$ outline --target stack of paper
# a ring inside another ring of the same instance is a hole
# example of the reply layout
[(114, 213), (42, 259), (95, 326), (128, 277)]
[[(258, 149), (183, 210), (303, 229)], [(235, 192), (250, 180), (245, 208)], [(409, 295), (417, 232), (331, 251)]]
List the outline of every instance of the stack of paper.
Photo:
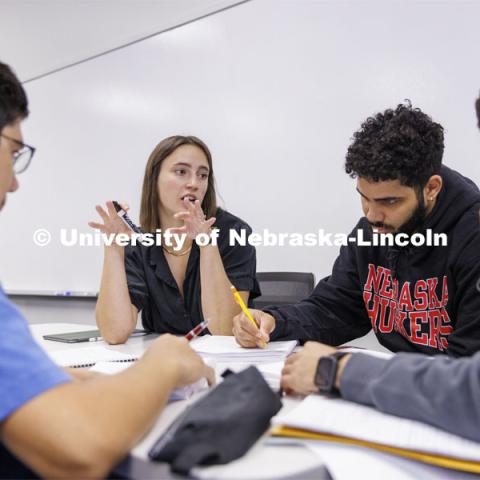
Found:
[(374, 449), (350, 445), (328, 442), (302, 440), (302, 444), (320, 458), (332, 477), (336, 480), (349, 480), (361, 477), (358, 472), (368, 472), (368, 480), (375, 480), (473, 480), (471, 473), (454, 471), (396, 456), (390, 455)]
[(237, 362), (246, 363), (275, 362), (284, 361), (287, 356), (292, 353), (297, 343), (296, 341), (284, 341), (267, 343), (266, 348), (243, 348), (238, 344), (233, 336), (214, 336), (207, 335), (198, 337), (190, 342), (192, 348), (203, 357), (213, 357), (219, 362), (226, 362), (233, 363)]
[(443, 467), (480, 473), (480, 444), (471, 441), (419, 422), (386, 414), (372, 408), (338, 399), (331, 399), (311, 394), (298, 407), (283, 416), (275, 417), (274, 423), (277, 427), (272, 434), (277, 435), (336, 441), (369, 447)]
[[(171, 394), (169, 400), (170, 401), (184, 400), (190, 398), (194, 394), (208, 388), (208, 384), (205, 378), (202, 378), (195, 383), (174, 390)], [(94, 366), (89, 369), (90, 371), (105, 374), (116, 374), (128, 368), (131, 364), (127, 363), (111, 362), (105, 361), (103, 362), (97, 362)]]
[(99, 362), (131, 362), (137, 360), (138, 356), (133, 355), (108, 349), (102, 346), (98, 345), (90, 348), (57, 350), (48, 353), (55, 363), (63, 367), (82, 368), (92, 366)]
[(279, 362), (267, 363), (262, 363), (257, 366), (258, 369), (271, 388), (274, 390), (279, 390), (281, 381), (281, 374), (284, 364), (284, 360)]

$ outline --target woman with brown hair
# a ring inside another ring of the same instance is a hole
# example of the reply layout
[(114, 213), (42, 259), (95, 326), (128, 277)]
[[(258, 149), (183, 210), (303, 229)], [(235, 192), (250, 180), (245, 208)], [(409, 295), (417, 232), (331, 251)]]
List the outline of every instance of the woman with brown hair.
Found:
[[(191, 136), (172, 136), (161, 141), (152, 152), (146, 166), (142, 192), (140, 220), (144, 232), (160, 233), (161, 245), (144, 246), (140, 242), (124, 247), (115, 242), (105, 248), (104, 264), (99, 295), (96, 308), (96, 320), (102, 336), (108, 342), (114, 344), (125, 342), (136, 326), (138, 312), (141, 312), (143, 325), (146, 330), (161, 333), (185, 334), (205, 319), (209, 320), (208, 328), (211, 334), (232, 336), (232, 318), (241, 311), (230, 291), (232, 283), (245, 301), (260, 295), (259, 288), (255, 275), (256, 257), (254, 246), (229, 245), (229, 230), (252, 232), (250, 227), (239, 218), (217, 207), (211, 154), (207, 146), (198, 138)], [(97, 204), (96, 209), (104, 223), (89, 222), (90, 226), (106, 234), (133, 233), (118, 216), (112, 202), (107, 202), (107, 211)], [(218, 229), (218, 240), (201, 247), (194, 240), (200, 234), (211, 234), (213, 228)]]

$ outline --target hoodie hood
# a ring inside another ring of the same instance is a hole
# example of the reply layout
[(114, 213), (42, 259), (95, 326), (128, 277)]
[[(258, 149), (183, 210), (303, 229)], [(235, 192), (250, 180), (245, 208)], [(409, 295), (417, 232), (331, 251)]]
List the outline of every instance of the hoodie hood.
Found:
[(468, 178), (462, 175), (458, 172), (443, 165), (441, 168), (440, 175), (443, 180), (443, 185), (437, 199), (436, 205), (426, 220), (424, 227), (426, 229), (431, 229), (437, 233), (448, 233), (466, 211), (476, 204), (480, 204), (480, 192), (477, 186)]

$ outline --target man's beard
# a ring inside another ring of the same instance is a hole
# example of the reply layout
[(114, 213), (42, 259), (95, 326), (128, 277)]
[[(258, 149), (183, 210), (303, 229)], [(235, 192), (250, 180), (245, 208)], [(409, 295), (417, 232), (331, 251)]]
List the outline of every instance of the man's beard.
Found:
[(418, 200), (418, 204), (415, 210), (410, 217), (405, 223), (401, 225), (395, 233), (404, 233), (410, 236), (415, 232), (419, 230), (423, 225), (427, 216), (427, 208), (423, 198), (423, 196), (417, 196)]
[(409, 236), (411, 235), (422, 227), (424, 223), (427, 216), (427, 208), (422, 195), (417, 195), (418, 202), (417, 206), (412, 214), (408, 220), (401, 225), (398, 229), (394, 229), (389, 225), (387, 225), (381, 222), (369, 222), (372, 228), (377, 227), (386, 229), (391, 230), (394, 235), (399, 233), (403, 233)]

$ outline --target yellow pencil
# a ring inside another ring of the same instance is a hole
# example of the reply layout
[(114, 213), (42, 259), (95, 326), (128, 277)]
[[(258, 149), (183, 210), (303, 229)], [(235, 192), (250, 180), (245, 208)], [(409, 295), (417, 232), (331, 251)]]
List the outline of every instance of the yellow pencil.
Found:
[[(236, 301), (241, 308), (243, 312), (252, 324), (258, 329), (258, 325), (257, 324), (250, 313), (242, 298), (235, 287), (232, 285), (230, 288), (233, 294)], [(266, 342), (262, 340), (262, 344), (264, 348), (266, 346)]]

